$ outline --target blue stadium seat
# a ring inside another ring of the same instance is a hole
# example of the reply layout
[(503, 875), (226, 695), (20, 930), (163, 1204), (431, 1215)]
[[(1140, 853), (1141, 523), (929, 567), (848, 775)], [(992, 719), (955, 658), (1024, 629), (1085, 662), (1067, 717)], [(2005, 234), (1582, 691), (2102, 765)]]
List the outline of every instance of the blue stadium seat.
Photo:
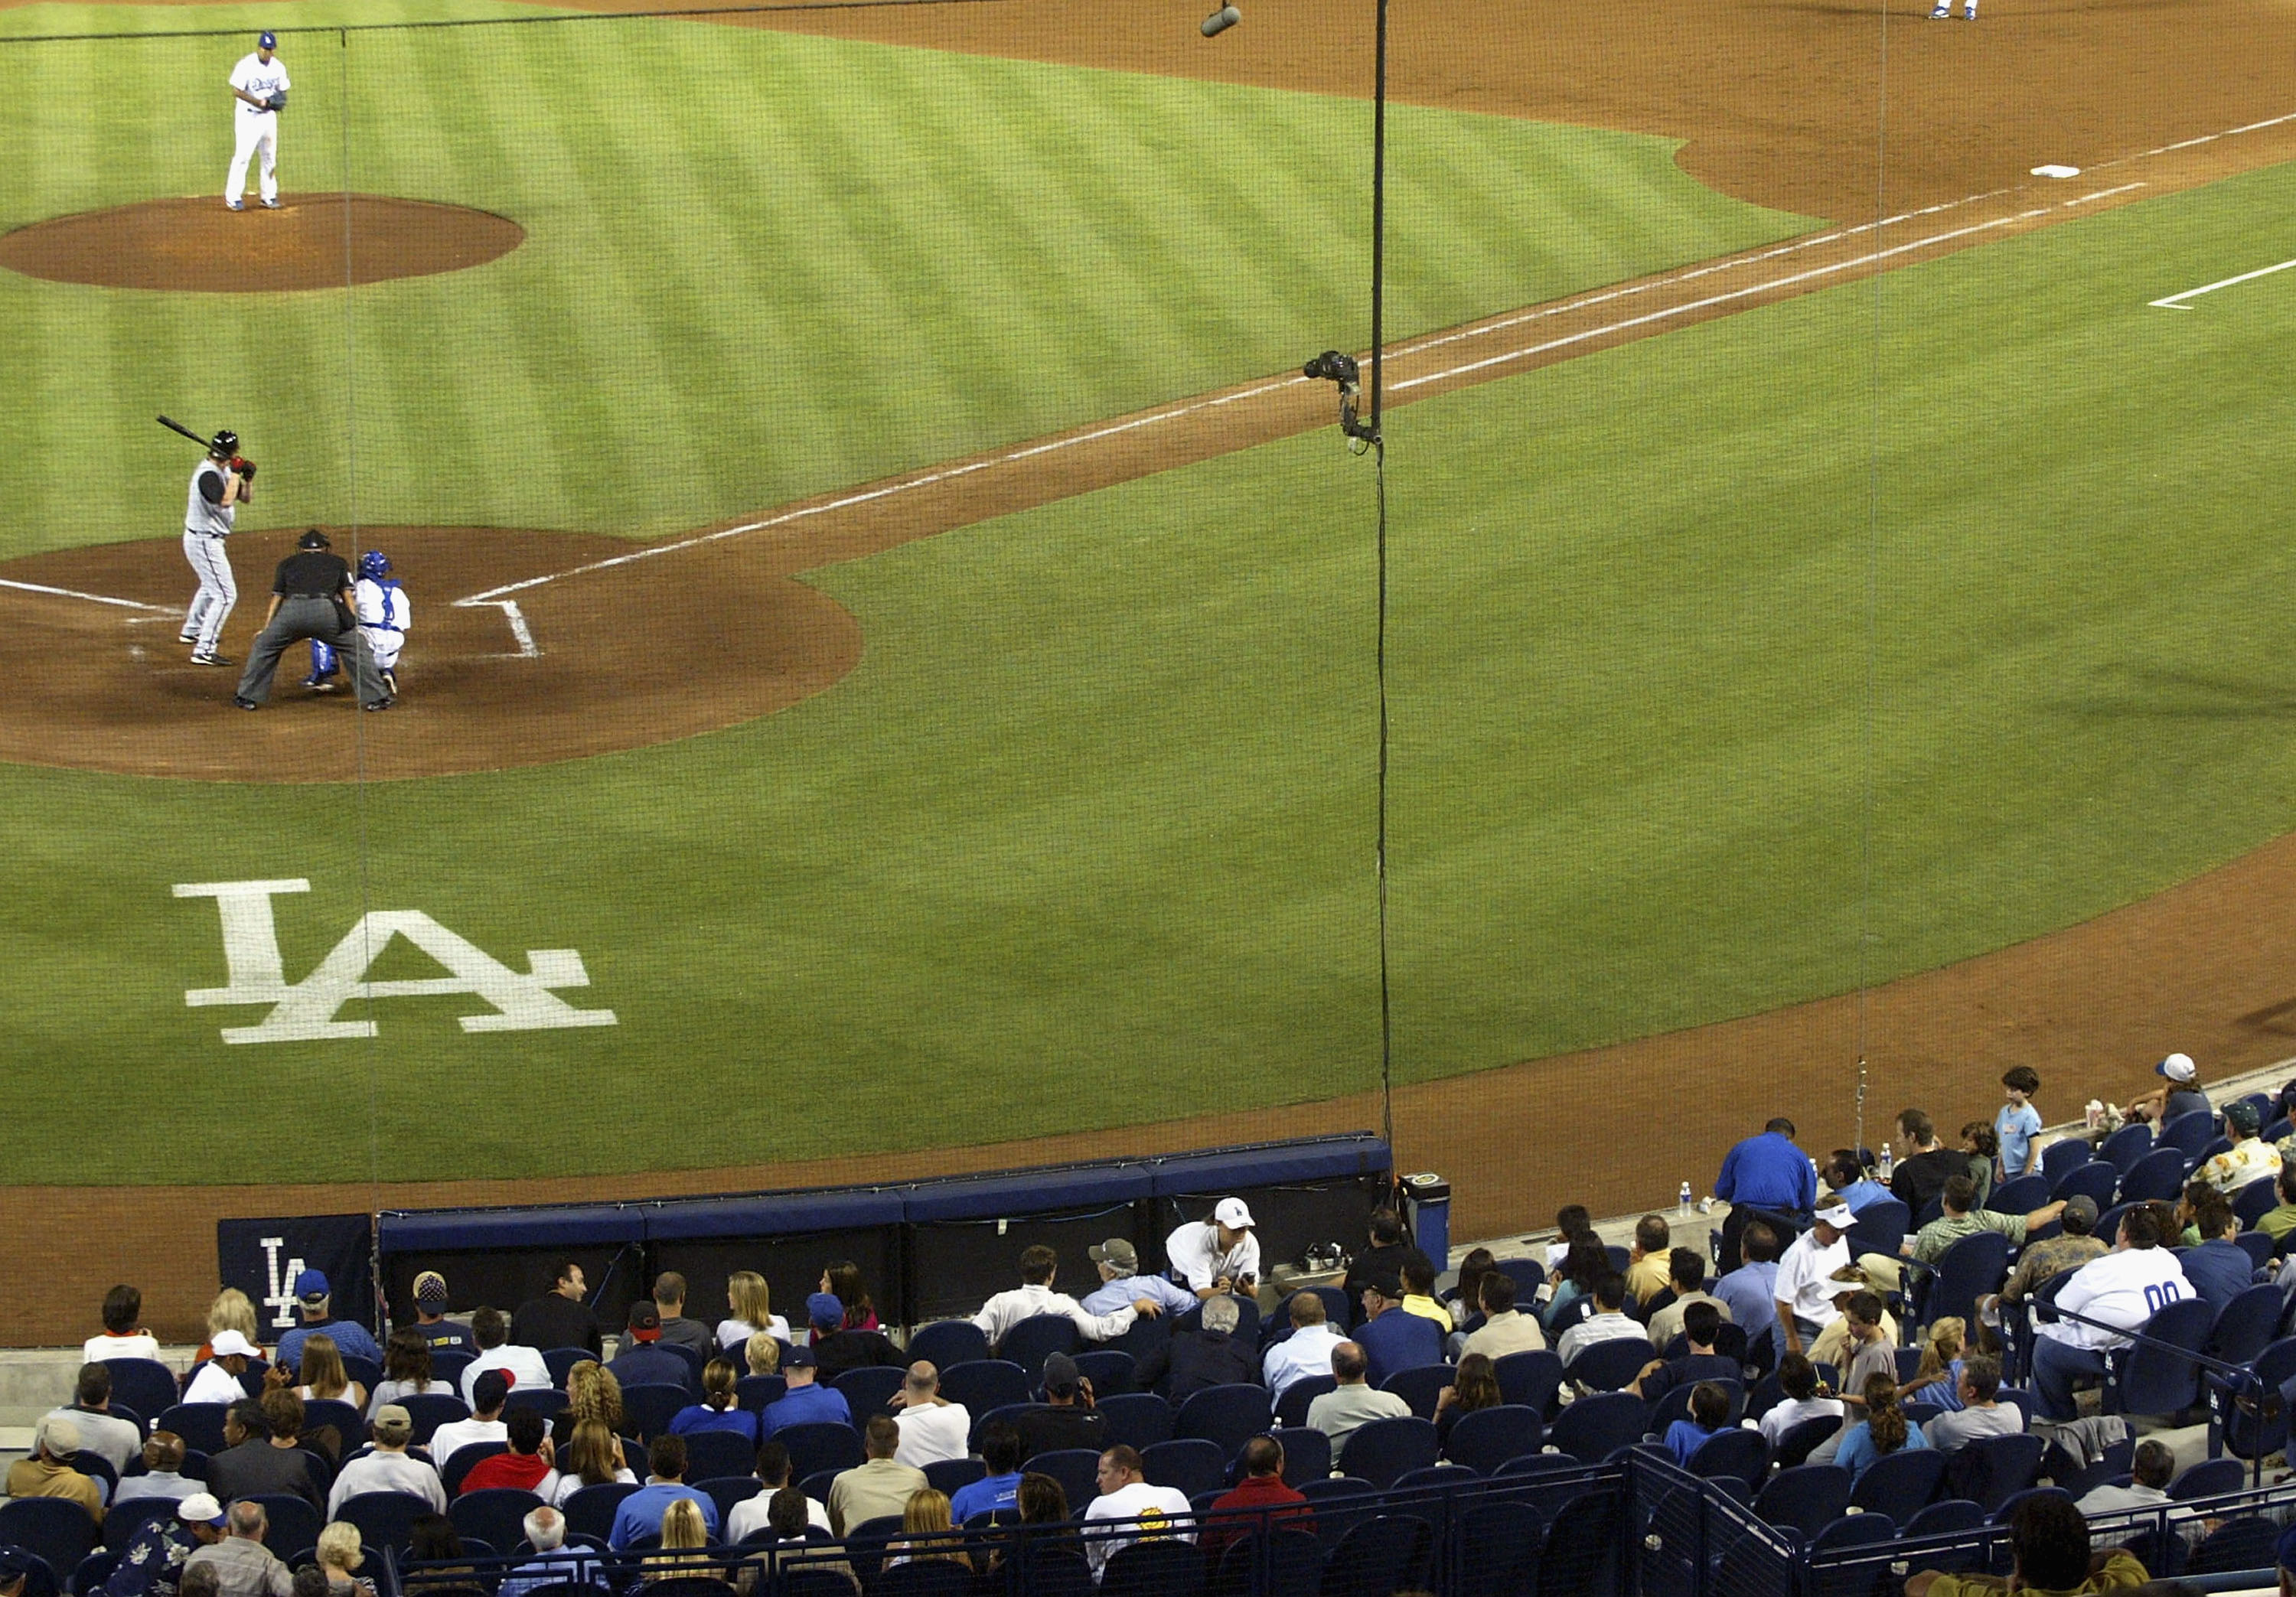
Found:
[[(1412, 1513), (1381, 1513), (1356, 1524), (1343, 1535), (1325, 1567), (1321, 1590), (1322, 1597), (1390, 1597), (1393, 1593), (1420, 1589), (1424, 1585), (1432, 1551), (1432, 1528), (1428, 1521)], [(1401, 1423), (1392, 1421), (1374, 1423)]]
[(2267, 1283), (2251, 1287), (2227, 1303), (2217, 1315), (2207, 1339), (2206, 1352), (2229, 1364), (2247, 1365), (2259, 1356), (2272, 1339), (2282, 1313), (2283, 1300), (2278, 1287)]
[(1436, 1463), (1440, 1454), (1433, 1422), (1414, 1416), (1374, 1420), (1355, 1429), (1338, 1451), (1339, 1462), (1349, 1475), (1365, 1479), (1383, 1491), (1406, 1472)]
[(2059, 1184), (2070, 1171), (2095, 1160), (2095, 1150), (2084, 1137), (2068, 1135), (2049, 1145), (2042, 1152), (2041, 1171), (2054, 1195)]
[(1809, 1454), (1841, 1429), (1841, 1421), (1835, 1418), (1819, 1416), (1801, 1421), (1786, 1429), (1774, 1448), (1773, 1463), (1781, 1470), (1792, 1468), (1804, 1464)]
[(2261, 1216), (2277, 1206), (2279, 1201), (2277, 1180), (2269, 1176), (2250, 1182), (2237, 1190), (2233, 1197), (2232, 1208), (2244, 1230), (2251, 1230)]
[(940, 1369), (940, 1394), (950, 1402), (963, 1405), (976, 1418), (997, 1408), (1029, 1404), (1034, 1400), (1034, 1380), (1029, 1372), (1009, 1361), (994, 1359), (965, 1362)]
[(1192, 1498), (1202, 1492), (1224, 1490), (1226, 1485), (1226, 1455), (1211, 1441), (1201, 1438), (1178, 1437), (1143, 1450), (1144, 1478), (1151, 1484), (1175, 1488)]
[(2188, 1167), (2185, 1152), (2172, 1146), (2163, 1146), (2150, 1153), (2123, 1175), (2117, 1193), (2120, 1204), (2150, 1201), (2173, 1201), (2180, 1195)]
[(865, 1453), (860, 1434), (850, 1425), (832, 1421), (795, 1425), (775, 1431), (773, 1439), (782, 1442), (789, 1453), (791, 1479), (800, 1479), (821, 1471), (839, 1471), (857, 1467), (864, 1462)]
[(403, 1396), (398, 1401), (408, 1412), (413, 1426), (413, 1445), (426, 1447), (433, 1434), (440, 1425), (469, 1419), (472, 1413), (460, 1396), (439, 1389)]
[(691, 1394), (680, 1384), (645, 1382), (622, 1386), (621, 1399), (626, 1423), (643, 1440), (650, 1443), (657, 1436), (668, 1434), (672, 1418), (692, 1401)]
[(755, 1445), (744, 1434), (721, 1429), (697, 1429), (683, 1435), (688, 1462), (684, 1478), (695, 1482), (749, 1474), (754, 1468)]
[(2215, 1117), (2204, 1110), (2181, 1115), (2162, 1124), (2156, 1134), (2155, 1152), (2167, 1148), (2179, 1149), (2189, 1169), (2217, 1134)]
[[(1315, 1535), (1277, 1525), (1265, 1536), (1250, 1531), (1228, 1544), (1220, 1560), (1217, 1589), (1227, 1597), (1256, 1593), (1257, 1597), (1318, 1597), (1324, 1557), (1322, 1544)], [(1265, 1577), (1255, 1585), (1256, 1574), (1262, 1572)]]
[(177, 1405), (160, 1413), (156, 1429), (173, 1432), (183, 1438), (186, 1446), (210, 1455), (224, 1450), (223, 1420), (230, 1405), (220, 1403)]
[(379, 1557), (384, 1550), (397, 1550), (403, 1553), (410, 1544), (412, 1523), (418, 1515), (431, 1511), (427, 1501), (410, 1494), (385, 1491), (359, 1492), (341, 1503), (333, 1517), (354, 1525), (359, 1530), (363, 1544)]
[(1104, 1566), (1100, 1585), (1101, 1597), (1197, 1597), (1205, 1584), (1204, 1557), (1193, 1544), (1170, 1536), (1134, 1540), (1117, 1549)]
[(2241, 1460), (2231, 1458), (2212, 1458), (2197, 1462), (2179, 1472), (2170, 1482), (2167, 1491), (2170, 1500), (2183, 1502), (2238, 1491), (2246, 1484), (2247, 1471)]
[(743, 1376), (736, 1383), (737, 1402), (743, 1410), (758, 1414), (786, 1395), (786, 1377), (777, 1372), (773, 1374)]
[(1193, 1394), (1179, 1405), (1174, 1420), (1173, 1435), (1176, 1438), (1201, 1437), (1218, 1445), (1224, 1459), (1233, 1457), (1251, 1437), (1269, 1429), (1275, 1420), (1267, 1388), (1255, 1385), (1234, 1383), (1213, 1387)]
[(98, 1545), (99, 1527), (80, 1504), (64, 1498), (23, 1497), (0, 1503), (0, 1546), (12, 1545), (39, 1556), (54, 1570), (72, 1572)]
[(1550, 1348), (1505, 1355), (1494, 1362), (1494, 1370), (1505, 1403), (1530, 1406), (1539, 1412), (1543, 1417), (1550, 1420), (1564, 1374), (1560, 1359)]
[(1646, 1339), (1636, 1338), (1605, 1340), (1579, 1349), (1565, 1371), (1568, 1380), (1595, 1393), (1617, 1392), (1634, 1381), (1643, 1368), (1655, 1356)]
[(1537, 1508), (1527, 1503), (1501, 1500), (1473, 1503), (1458, 1515), (1456, 1536), (1456, 1558), (1453, 1565), (1454, 1597), (1518, 1597), (1533, 1589), (1546, 1522)]
[(1096, 1399), (1095, 1406), (1107, 1421), (1111, 1445), (1127, 1445), (1141, 1450), (1175, 1436), (1175, 1411), (1164, 1396), (1152, 1392), (1128, 1392)]
[(1909, 1517), (1935, 1498), (1945, 1473), (1947, 1456), (1931, 1449), (1906, 1447), (1876, 1459), (1853, 1484), (1850, 1506), (1877, 1517)]
[(1806, 1539), (1814, 1537), (1827, 1525), (1842, 1517), (1849, 1505), (1852, 1486), (1849, 1472), (1832, 1464), (1814, 1465), (1805, 1464), (1780, 1470), (1758, 1492), (1751, 1508), (1757, 1516), (1772, 1526), (1798, 1530)]
[(1079, 1375), (1091, 1383), (1096, 1402), (1115, 1396), (1133, 1394), (1138, 1392), (1137, 1362), (1131, 1354), (1120, 1348), (1103, 1347), (1090, 1349), (1074, 1355)]
[(2098, 1159), (2112, 1165), (2124, 1175), (2153, 1149), (2153, 1131), (2148, 1123), (2132, 1121), (2110, 1134), (2098, 1150)]
[(1083, 1344), (1075, 1323), (1064, 1314), (1036, 1314), (1018, 1322), (1006, 1333), (995, 1350), (998, 1358), (1021, 1367), (1032, 1388), (1040, 1381), (1045, 1359), (1054, 1352), (1075, 1353)]
[(593, 1536), (602, 1547), (610, 1536), (616, 1511), (623, 1498), (640, 1488), (634, 1483), (611, 1482), (578, 1488), (562, 1505), (566, 1519), (569, 1541), (577, 1536)]
[(174, 1521), (179, 1500), (173, 1498), (139, 1497), (109, 1505), (101, 1531), (101, 1545), (114, 1551), (124, 1552), (145, 1522), (152, 1520)]
[(1287, 1387), (1275, 1405), (1275, 1413), (1279, 1422), (1288, 1427), (1305, 1425), (1307, 1413), (1316, 1397), (1336, 1389), (1336, 1379), (1329, 1375), (1304, 1377)]
[(2200, 1403), (2202, 1393), (2202, 1370), (2197, 1364), (2168, 1349), (2172, 1348), (2198, 1352), (2206, 1345), (2217, 1312), (2204, 1300), (2194, 1298), (2170, 1302), (2159, 1310), (2143, 1328), (2148, 1338), (2169, 1346), (2161, 1348), (2143, 1342), (2131, 1347), (2125, 1360), (2109, 1368), (2105, 1387), (2105, 1406), (2109, 1412), (2144, 1415), (2177, 1414)]
[(1382, 1389), (1404, 1398), (1410, 1406), (1413, 1415), (1432, 1421), (1440, 1392), (1452, 1382), (1456, 1373), (1455, 1367), (1447, 1363), (1398, 1370), (1390, 1374), (1382, 1385)]
[(934, 1461), (922, 1467), (929, 1484), (934, 1489), (952, 1497), (965, 1486), (986, 1478), (986, 1465), (980, 1458), (970, 1456), (959, 1459)]
[(176, 1405), (180, 1391), (176, 1375), (168, 1366), (154, 1359), (126, 1358), (107, 1361), (106, 1367), (111, 1380), (112, 1402), (133, 1408), (142, 1416), (155, 1416)]
[(2068, 1200), (2077, 1196), (2086, 1196), (2097, 1205), (2100, 1212), (2112, 1206), (2121, 1175), (2120, 1169), (2111, 1162), (2100, 1159), (2077, 1166), (2058, 1180), (2052, 1189), (2052, 1200)]
[(2050, 1200), (2049, 1184), (2045, 1175), (2036, 1173), (2005, 1183), (1994, 1190), (1984, 1207), (1993, 1212), (2021, 1216), (2046, 1204)]
[[(455, 1495), (450, 1503), (448, 1516), (460, 1537), (482, 1539), (499, 1549), (516, 1549), (525, 1538), (523, 1518), (543, 1502), (534, 1492), (512, 1488), (487, 1488)], [(295, 1548), (313, 1544), (309, 1543), (292, 1544)]]
[(1329, 1438), (1324, 1432), (1305, 1428), (1278, 1428), (1268, 1433), (1284, 1450), (1283, 1479), (1295, 1489), (1301, 1489), (1307, 1481), (1328, 1478), (1333, 1466)]
[(1708, 1478), (1727, 1477), (1744, 1481), (1750, 1489), (1761, 1484), (1767, 1477), (1769, 1457), (1769, 1445), (1759, 1431), (1738, 1428), (1718, 1432), (1693, 1451), (1688, 1462), (1689, 1472)]
[(830, 1385), (846, 1397), (857, 1426), (865, 1424), (870, 1416), (885, 1412), (891, 1396), (904, 1387), (906, 1376), (906, 1366), (863, 1366), (840, 1372)]
[(1548, 1430), (1548, 1440), (1560, 1451), (1587, 1463), (1599, 1463), (1620, 1446), (1631, 1445), (1642, 1438), (1649, 1408), (1638, 1396), (1625, 1392), (1610, 1392), (1585, 1397), (1569, 1405)]
[(1538, 1412), (1522, 1405), (1503, 1405), (1463, 1414), (1454, 1424), (1443, 1451), (1447, 1457), (1486, 1475), (1493, 1474), (1506, 1460), (1538, 1451), (1545, 1429)]
[(911, 1360), (931, 1362), (944, 1373), (955, 1364), (987, 1359), (990, 1355), (985, 1334), (969, 1320), (959, 1319), (933, 1322), (917, 1329), (909, 1339), (906, 1350)]
[(1050, 1476), (1061, 1485), (1073, 1512), (1081, 1513), (1080, 1505), (1088, 1505), (1099, 1494), (1096, 1478), (1100, 1453), (1093, 1448), (1069, 1448), (1037, 1454), (1025, 1462), (1024, 1470)]

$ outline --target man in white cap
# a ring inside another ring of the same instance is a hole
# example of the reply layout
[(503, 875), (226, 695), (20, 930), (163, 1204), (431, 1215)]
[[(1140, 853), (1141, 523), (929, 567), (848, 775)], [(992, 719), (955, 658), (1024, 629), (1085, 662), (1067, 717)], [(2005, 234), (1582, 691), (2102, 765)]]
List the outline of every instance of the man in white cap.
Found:
[[(1106, 1314), (1127, 1304), (1133, 1304), (1140, 1313), (1152, 1316), (1159, 1313), (1182, 1314), (1195, 1308), (1197, 1298), (1166, 1277), (1142, 1274), (1136, 1248), (1128, 1239), (1114, 1238), (1087, 1249), (1088, 1257), (1097, 1268), (1102, 1285), (1081, 1300), (1087, 1314)], [(1140, 1307), (1144, 1300), (1154, 1307)]]
[(201, 1491), (179, 1501), (175, 1519), (153, 1518), (142, 1522), (102, 1590), (105, 1597), (161, 1597), (176, 1590), (183, 1565), (198, 1549), (221, 1541), (226, 1519), (221, 1503), (211, 1495)]
[(1779, 1261), (1774, 1290), (1777, 1318), (1784, 1351), (1810, 1353), (1810, 1344), (1841, 1317), (1841, 1300), (1862, 1288), (1863, 1281), (1853, 1270), (1846, 1234), (1855, 1217), (1848, 1204), (1837, 1203), (1817, 1211), (1811, 1229), (1794, 1241)]
[(1249, 1208), (1239, 1199), (1228, 1196), (1217, 1202), (1210, 1220), (1184, 1224), (1167, 1236), (1166, 1254), (1172, 1274), (1202, 1300), (1234, 1290), (1250, 1295), (1260, 1277), (1259, 1249)]
[(104, 1515), (103, 1494), (94, 1479), (74, 1467), (73, 1457), (82, 1448), (78, 1427), (70, 1416), (59, 1413), (50, 1415), (39, 1422), (32, 1452), (9, 1468), (4, 1483), (8, 1497), (62, 1497), (79, 1503), (99, 1525)]
[(211, 1357), (196, 1370), (184, 1395), (184, 1404), (239, 1402), (250, 1395), (240, 1379), (253, 1362), (260, 1357), (259, 1351), (239, 1331), (228, 1330), (217, 1332), (210, 1341)]
[(2209, 1110), (2211, 1106), (2197, 1082), (2197, 1067), (2190, 1055), (2173, 1052), (2153, 1068), (2164, 1084), (2135, 1099), (2125, 1110), (2128, 1118), (2163, 1124), (2185, 1113)]

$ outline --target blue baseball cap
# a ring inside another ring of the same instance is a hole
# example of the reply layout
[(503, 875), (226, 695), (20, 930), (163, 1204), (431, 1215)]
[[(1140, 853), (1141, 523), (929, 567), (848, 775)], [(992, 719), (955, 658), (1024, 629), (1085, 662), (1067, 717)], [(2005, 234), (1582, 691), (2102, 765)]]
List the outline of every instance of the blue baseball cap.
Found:
[(329, 1297), (331, 1290), (327, 1277), (318, 1270), (307, 1268), (297, 1276), (293, 1284), (294, 1294), (299, 1299), (307, 1303), (323, 1300)]
[(258, 42), (260, 47), (266, 49), (275, 49), (277, 42), (275, 33), (266, 30), (261, 33)]
[(844, 1316), (844, 1307), (840, 1300), (832, 1293), (817, 1292), (808, 1297), (807, 1306), (808, 1320), (815, 1326), (840, 1327)]

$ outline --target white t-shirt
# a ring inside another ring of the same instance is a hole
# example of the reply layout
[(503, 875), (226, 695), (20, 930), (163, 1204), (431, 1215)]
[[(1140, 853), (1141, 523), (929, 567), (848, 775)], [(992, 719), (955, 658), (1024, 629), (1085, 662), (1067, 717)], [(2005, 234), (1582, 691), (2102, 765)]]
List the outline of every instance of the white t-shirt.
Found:
[[(2079, 1269), (2059, 1291), (2055, 1300), (2059, 1306), (2128, 1331), (2141, 1329), (2155, 1313), (2170, 1303), (2194, 1295), (2177, 1257), (2167, 1247), (2112, 1250)], [(2126, 1345), (2126, 1337), (2073, 1322), (2059, 1321), (2038, 1325), (2038, 1335), (2079, 1348), (2095, 1350)]]
[(184, 1392), (183, 1401), (186, 1404), (209, 1403), (232, 1403), (246, 1399), (247, 1393), (240, 1380), (223, 1368), (219, 1361), (211, 1359), (200, 1366)]
[[(726, 1545), (737, 1544), (757, 1531), (767, 1528), (768, 1512), (773, 1489), (762, 1489), (759, 1493), (736, 1504), (726, 1518), (724, 1537)], [(818, 1500), (808, 1496), (807, 1500), (809, 1524), (827, 1533), (832, 1531), (826, 1506)]]
[(895, 1457), (898, 1462), (920, 1469), (934, 1462), (964, 1459), (969, 1455), (968, 1440), (972, 1421), (965, 1407), (954, 1402), (899, 1408), (893, 1413), (901, 1435)]
[(1780, 1260), (1772, 1294), (1776, 1301), (1789, 1304), (1795, 1318), (1824, 1328), (1841, 1314), (1833, 1300), (1837, 1293), (1857, 1290), (1854, 1285), (1832, 1280), (1833, 1273), (1851, 1262), (1847, 1235), (1839, 1236), (1831, 1247), (1819, 1244), (1814, 1229), (1797, 1238)]
[(445, 1513), (448, 1503), (438, 1471), (430, 1463), (400, 1452), (377, 1450), (346, 1464), (335, 1482), (328, 1500), (328, 1519), (339, 1518), (340, 1506), (351, 1497), (370, 1491), (398, 1492), (424, 1499), (435, 1512)]
[[(553, 1470), (536, 1487), (537, 1494), (550, 1506), (562, 1508), (568, 1500), (587, 1485), (578, 1473)], [(619, 1483), (635, 1486), (640, 1483), (633, 1471), (626, 1468), (616, 1472), (615, 1480)]]
[(514, 1344), (506, 1344), (490, 1350), (481, 1350), (463, 1372), (460, 1381), (461, 1395), (466, 1405), (475, 1408), (474, 1388), (477, 1376), (489, 1369), (502, 1369), (512, 1378), (512, 1389), (550, 1389), (554, 1384), (546, 1363), (539, 1350)]
[(1556, 1355), (1567, 1367), (1587, 1347), (1610, 1340), (1631, 1340), (1646, 1342), (1646, 1332), (1644, 1326), (1621, 1312), (1595, 1314), (1565, 1331), (1555, 1345)]
[(1260, 1274), (1260, 1251), (1255, 1231), (1244, 1230), (1234, 1249), (1224, 1250), (1219, 1246), (1217, 1225), (1210, 1221), (1185, 1224), (1170, 1233), (1166, 1241), (1166, 1256), (1170, 1265), (1193, 1290), (1201, 1291), (1223, 1275), (1238, 1280), (1247, 1274), (1258, 1280)]
[(1796, 1424), (1816, 1418), (1841, 1419), (1845, 1406), (1838, 1398), (1814, 1398), (1805, 1400), (1786, 1398), (1764, 1413), (1759, 1421), (1760, 1434), (1775, 1447)]
[(1136, 1534), (1088, 1536), (1085, 1545), (1085, 1554), (1096, 1580), (1115, 1552), (1135, 1541), (1170, 1536), (1193, 1544), (1196, 1538), (1193, 1528), (1174, 1528), (1173, 1519), (1188, 1520), (1193, 1511), (1186, 1495), (1175, 1488), (1158, 1486), (1137, 1481), (1095, 1498), (1084, 1515), (1087, 1525), (1110, 1521), (1136, 1521)]
[[(242, 59), (234, 68), (229, 78), (230, 86), (260, 100), (290, 89), (289, 78), (283, 61), (275, 53), (268, 64), (262, 61), (258, 53), (251, 53)], [(274, 114), (239, 100), (237, 104), (242, 115)]]
[(127, 1358), (158, 1359), (159, 1345), (156, 1337), (146, 1331), (138, 1331), (126, 1336), (116, 1336), (107, 1332), (88, 1339), (84, 1344), (82, 1362), (100, 1362), (111, 1359)]
[[(757, 1328), (742, 1320), (729, 1319), (719, 1322), (716, 1336), (722, 1349), (736, 1350), (743, 1348), (750, 1337), (756, 1333)], [(792, 1342), (791, 1328), (784, 1316), (775, 1314), (769, 1316), (767, 1328), (775, 1338), (783, 1342)]]
[(508, 1443), (506, 1421), (499, 1419), (490, 1421), (474, 1419), (443, 1423), (435, 1429), (427, 1449), (432, 1460), (443, 1473), (456, 1451), (470, 1445), (498, 1442)]

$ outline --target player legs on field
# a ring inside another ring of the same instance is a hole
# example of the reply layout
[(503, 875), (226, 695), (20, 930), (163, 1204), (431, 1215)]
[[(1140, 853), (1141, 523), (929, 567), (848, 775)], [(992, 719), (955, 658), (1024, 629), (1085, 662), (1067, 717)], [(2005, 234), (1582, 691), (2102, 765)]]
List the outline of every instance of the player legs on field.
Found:
[(214, 435), (207, 453), (194, 471), (188, 492), (184, 539), (184, 554), (200, 582), (190, 605), (178, 640), (192, 646), (193, 664), (217, 666), (232, 664), (217, 652), (222, 627), (236, 602), (237, 589), (225, 545), (234, 524), (236, 505), (251, 498), (254, 465), (237, 455), (237, 434), (226, 430)]
[(245, 181), (250, 160), (260, 154), (259, 186), (264, 207), (277, 209), (276, 153), (279, 111), (284, 106), (289, 82), (284, 64), (275, 57), (275, 35), (266, 30), (260, 37), (258, 51), (242, 59), (228, 79), (234, 100), (235, 149), (226, 180), (225, 198), (227, 209), (242, 209)]

